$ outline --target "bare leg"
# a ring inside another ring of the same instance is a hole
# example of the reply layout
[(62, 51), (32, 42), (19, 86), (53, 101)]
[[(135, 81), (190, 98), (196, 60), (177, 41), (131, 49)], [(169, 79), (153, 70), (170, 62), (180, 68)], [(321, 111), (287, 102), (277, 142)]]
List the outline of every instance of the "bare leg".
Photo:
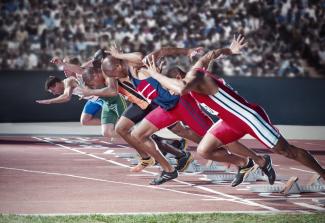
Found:
[(311, 154), (307, 151), (303, 149), (297, 147), (290, 144), (282, 137), (281, 136), (278, 142), (274, 148), (275, 152), (276, 152), (288, 158), (295, 160), (299, 162), (305, 166), (308, 167), (318, 173), (325, 181), (325, 171)]
[(197, 134), (190, 128), (186, 126), (185, 126), (179, 122), (178, 122), (171, 128), (168, 129), (173, 132), (175, 134), (183, 138), (185, 138), (191, 140), (191, 141), (197, 143), (198, 145), (201, 140), (203, 138)]
[(117, 123), (115, 127), (116, 132), (130, 145), (136, 149), (136, 150), (142, 158), (147, 158), (149, 157), (148, 153), (144, 150), (142, 145), (138, 143), (138, 142), (135, 138), (131, 136), (131, 130), (134, 125), (135, 125), (134, 122), (127, 118), (123, 116), (122, 116)]
[(180, 157), (184, 155), (183, 151), (182, 151), (178, 148), (173, 146), (173, 144), (175, 144), (179, 141), (175, 139), (169, 139), (161, 137), (156, 135), (152, 135), (152, 139), (154, 140), (158, 147), (162, 152), (173, 154), (176, 157)]
[(249, 157), (253, 159), (255, 163), (256, 163), (261, 167), (263, 167), (265, 164), (265, 160), (263, 157), (263, 156), (258, 155), (253, 151), (237, 141), (227, 144), (227, 149), (231, 152), (240, 156), (245, 157)]
[(82, 113), (80, 119), (81, 126), (82, 125), (92, 125), (90, 126), (97, 125), (101, 125), (101, 120), (98, 118), (92, 115), (86, 113)]
[(138, 140), (138, 144), (141, 145), (145, 145), (146, 151), (148, 153), (154, 157), (157, 162), (161, 165), (165, 172), (173, 172), (174, 168), (170, 165), (166, 159), (162, 154), (159, 149), (158, 150), (154, 142), (150, 137), (153, 134), (159, 130), (159, 129), (147, 120), (143, 119), (139, 124), (131, 133), (132, 137), (134, 137)]
[(202, 156), (203, 158), (215, 161), (221, 162), (225, 162), (233, 164), (240, 167), (241, 166), (245, 166), (247, 163), (247, 159), (237, 155), (229, 153), (227, 150), (220, 146), (222, 146), (223, 145), (221, 141), (208, 132), (203, 138), (200, 143), (197, 150), (198, 154)]

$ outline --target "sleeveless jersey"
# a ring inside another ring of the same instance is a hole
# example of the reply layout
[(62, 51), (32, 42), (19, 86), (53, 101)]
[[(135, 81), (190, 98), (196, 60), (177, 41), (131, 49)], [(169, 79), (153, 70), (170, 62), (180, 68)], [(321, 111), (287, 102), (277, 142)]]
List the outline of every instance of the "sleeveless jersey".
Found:
[(151, 102), (152, 101), (161, 107), (166, 110), (169, 110), (175, 107), (179, 101), (180, 97), (179, 95), (172, 95), (169, 91), (162, 87), (160, 83), (158, 81), (151, 77), (142, 80), (138, 79), (137, 79), (131, 75), (129, 75), (132, 82), (136, 88), (137, 91)]

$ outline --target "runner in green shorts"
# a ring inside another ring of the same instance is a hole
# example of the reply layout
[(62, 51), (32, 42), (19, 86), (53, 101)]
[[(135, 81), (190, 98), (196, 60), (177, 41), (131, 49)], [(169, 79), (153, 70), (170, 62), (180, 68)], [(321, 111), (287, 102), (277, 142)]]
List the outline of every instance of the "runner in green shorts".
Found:
[(104, 135), (109, 137), (112, 138), (115, 136), (115, 132), (114, 128), (116, 123), (123, 113), (127, 106), (126, 102), (124, 98), (118, 94), (118, 95), (111, 97), (100, 97), (103, 101), (101, 117), (101, 123), (106, 126), (106, 128), (102, 128), (107, 132), (103, 132)]

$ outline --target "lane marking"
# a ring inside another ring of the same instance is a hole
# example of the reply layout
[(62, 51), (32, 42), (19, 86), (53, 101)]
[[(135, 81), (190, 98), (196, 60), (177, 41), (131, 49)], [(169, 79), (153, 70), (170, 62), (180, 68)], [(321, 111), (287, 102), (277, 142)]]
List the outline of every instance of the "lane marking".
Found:
[(160, 190), (173, 192), (182, 194), (191, 195), (195, 196), (208, 198), (213, 199), (219, 199), (218, 197), (210, 195), (199, 194), (175, 190), (163, 187), (159, 187), (150, 185), (144, 185), (140, 184), (123, 182), (119, 181), (115, 181), (98, 178), (88, 177), (77, 175), (63, 173), (55, 172), (51, 172), (35, 170), (31, 170), (19, 168), (6, 167), (0, 166), (0, 169), (5, 169), (31, 173), (42, 174), (50, 175), (61, 176), (76, 178), (81, 179), (95, 181), (100, 182), (104, 182), (109, 183), (126, 185), (130, 186), (134, 186), (143, 188), (144, 187), (156, 190)]
[(300, 206), (311, 209), (319, 211), (324, 211), (325, 209), (325, 208), (320, 207), (318, 206), (305, 203), (296, 202), (292, 202), (295, 204), (299, 206)]
[(316, 172), (306, 170), (297, 168), (290, 167), (290, 169), (304, 172), (315, 174)]
[[(272, 211), (280, 211), (278, 209), (264, 205), (242, 198), (224, 193), (214, 190), (201, 186), (195, 186), (195, 184), (193, 184), (189, 183), (175, 179), (173, 181), (183, 184), (187, 185), (192, 186), (194, 187), (210, 193), (220, 195), (224, 197), (230, 198), (230, 202), (231, 201), (242, 204), (258, 207)], [(57, 143), (54, 143), (48, 140), (42, 139), (38, 137), (31, 137), (40, 141), (48, 142), (47, 143), (62, 147), (63, 148), (85, 155), (108, 162), (119, 166), (125, 167), (131, 169), (129, 168), (132, 168), (127, 165), (114, 161), (110, 160), (97, 156), (80, 151)], [(152, 173), (152, 172), (147, 171), (143, 171), (143, 172)], [(161, 186), (158, 188), (162, 188)], [(158, 173), (153, 173), (156, 174)]]

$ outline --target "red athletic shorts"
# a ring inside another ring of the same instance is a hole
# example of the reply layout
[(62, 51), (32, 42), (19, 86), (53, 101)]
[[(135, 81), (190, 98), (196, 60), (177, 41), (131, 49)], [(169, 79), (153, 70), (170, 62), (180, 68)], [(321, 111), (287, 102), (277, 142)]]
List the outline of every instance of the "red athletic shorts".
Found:
[(181, 121), (187, 125), (199, 135), (203, 137), (213, 123), (210, 118), (206, 115), (202, 111), (195, 100), (189, 93), (185, 95), (181, 96), (179, 101), (177, 105), (172, 109), (167, 111), (159, 107), (154, 110), (148, 114), (145, 118), (147, 120), (154, 125), (159, 129), (167, 127), (179, 121)]

